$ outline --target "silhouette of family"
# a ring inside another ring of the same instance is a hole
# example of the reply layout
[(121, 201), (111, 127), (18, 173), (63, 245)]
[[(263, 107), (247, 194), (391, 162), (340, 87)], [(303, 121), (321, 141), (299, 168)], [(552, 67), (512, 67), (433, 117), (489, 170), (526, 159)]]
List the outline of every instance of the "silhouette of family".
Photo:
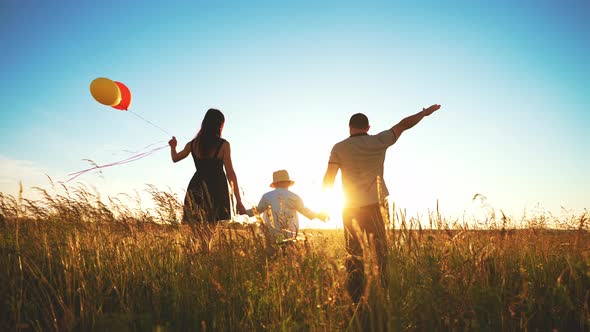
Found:
[[(368, 117), (361, 113), (354, 114), (349, 121), (349, 137), (335, 144), (331, 151), (323, 182), (324, 189), (331, 188), (340, 170), (345, 200), (342, 215), (346, 250), (347, 290), (354, 303), (359, 303), (366, 285), (363, 261), (363, 250), (371, 250), (362, 243), (368, 239), (376, 254), (378, 270), (383, 271), (386, 267), (386, 222), (388, 215), (387, 197), (389, 193), (383, 179), (385, 154), (387, 149), (398, 141), (403, 132), (413, 127), (425, 117), (440, 109), (440, 105), (435, 104), (413, 115), (406, 117), (392, 127), (375, 135), (368, 134), (370, 127)], [(194, 139), (187, 143), (181, 151), (177, 152), (177, 141), (174, 136), (169, 142), (172, 161), (177, 162), (191, 155), (195, 164), (196, 170), (188, 185), (184, 201), (183, 222), (191, 224), (214, 225), (219, 221), (231, 219), (231, 202), (234, 197), (236, 214), (261, 215), (265, 231), (274, 239), (291, 239), (297, 236), (299, 229), (298, 212), (310, 219), (316, 218), (325, 221), (328, 216), (311, 210), (304, 205), (303, 200), (288, 188), (294, 184), (287, 170), (279, 170), (273, 173), (273, 179), (270, 185), (273, 190), (264, 194), (256, 207), (246, 210), (242, 202), (237, 177), (232, 164), (230, 143), (221, 137), (225, 121), (223, 113), (216, 109), (208, 109), (202, 121), (201, 128)]]

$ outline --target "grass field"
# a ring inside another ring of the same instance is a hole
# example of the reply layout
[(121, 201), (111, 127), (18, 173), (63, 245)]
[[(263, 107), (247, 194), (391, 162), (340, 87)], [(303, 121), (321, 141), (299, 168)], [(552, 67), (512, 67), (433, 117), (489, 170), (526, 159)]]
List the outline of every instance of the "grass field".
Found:
[[(41, 189), (42, 198), (34, 201), (0, 194), (0, 331), (50, 331), (85, 330), (134, 331), (220, 330), (239, 331), (266, 330), (305, 331), (373, 330), (410, 331), (452, 330), (507, 331), (516, 330), (573, 331), (590, 329), (590, 239), (584, 215), (563, 220), (563, 230), (547, 229), (543, 220), (532, 219), (518, 225), (505, 218), (488, 222), (486, 229), (455, 225), (433, 213), (429, 222), (435, 229), (423, 230), (416, 221), (397, 215), (388, 234), (388, 270), (383, 272), (387, 287), (375, 282), (379, 277), (373, 268), (366, 269), (368, 282), (366, 302), (356, 307), (352, 306), (344, 288), (345, 279), (343, 237), (342, 231), (306, 231), (300, 241), (283, 249), (267, 244), (258, 232), (256, 226), (223, 225), (212, 230), (212, 240), (200, 229), (178, 224), (180, 204), (173, 195), (150, 188), (157, 208), (149, 213), (138, 208), (132, 209), (114, 198), (106, 204), (84, 188), (66, 189), (62, 194), (50, 194)], [(373, 259), (369, 254), (365, 260), (370, 267)]]

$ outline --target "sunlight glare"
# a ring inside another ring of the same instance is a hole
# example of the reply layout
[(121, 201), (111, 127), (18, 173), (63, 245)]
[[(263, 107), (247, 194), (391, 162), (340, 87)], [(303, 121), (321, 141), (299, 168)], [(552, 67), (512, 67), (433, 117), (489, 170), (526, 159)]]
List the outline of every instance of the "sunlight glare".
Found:
[(314, 228), (333, 229), (342, 228), (342, 211), (344, 199), (342, 191), (337, 188), (333, 188), (328, 190), (324, 190), (316, 196), (312, 203), (318, 212), (326, 213), (329, 217), (325, 222), (317, 220), (310, 220), (305, 227), (310, 228)]
[(321, 211), (328, 213), (329, 217), (325, 224), (327, 228), (342, 228), (342, 221), (341, 217), (342, 209), (344, 205), (344, 196), (342, 191), (335, 188), (331, 188), (323, 191), (322, 194)]

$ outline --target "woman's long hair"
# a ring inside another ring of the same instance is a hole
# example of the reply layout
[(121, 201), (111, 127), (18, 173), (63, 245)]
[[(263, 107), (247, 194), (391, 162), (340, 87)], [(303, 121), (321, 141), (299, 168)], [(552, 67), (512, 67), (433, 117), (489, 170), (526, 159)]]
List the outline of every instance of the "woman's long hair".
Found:
[[(223, 113), (217, 109), (210, 108), (206, 113), (202, 121), (201, 128), (196, 137), (198, 141), (198, 149), (200, 156), (207, 156), (211, 154), (217, 146), (218, 140), (221, 136), (221, 132), (225, 119)], [(213, 156), (214, 158), (217, 156)]]

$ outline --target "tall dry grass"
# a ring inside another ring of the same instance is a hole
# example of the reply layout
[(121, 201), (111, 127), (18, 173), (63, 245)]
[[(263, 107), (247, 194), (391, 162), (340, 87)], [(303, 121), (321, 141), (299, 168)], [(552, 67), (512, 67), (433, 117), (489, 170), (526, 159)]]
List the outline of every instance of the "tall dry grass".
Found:
[[(434, 211), (427, 222), (409, 218), (396, 210), (388, 235), (388, 268), (382, 277), (371, 265), (375, 258), (367, 254), (367, 296), (361, 305), (353, 308), (345, 291), (344, 249), (341, 231), (309, 231), (293, 245), (280, 248), (264, 240), (254, 225), (219, 225), (205, 234), (203, 229), (179, 224), (181, 208), (178, 197), (153, 187), (147, 188), (157, 206), (152, 212), (132, 207), (115, 198), (104, 199), (85, 187), (63, 188), (52, 193), (38, 188), (42, 198), (34, 200), (0, 194), (0, 330), (80, 331), (93, 330), (170, 330), (285, 330), (289, 331), (382, 330), (555, 330), (564, 331), (589, 330), (590, 263), (587, 215), (562, 221), (573, 230), (552, 230), (534, 218), (526, 224), (516, 223), (504, 216), (487, 221), (485, 230), (447, 220)], [(423, 229), (422, 224), (431, 224), (433, 229)], [(385, 287), (375, 280), (385, 279)]]

